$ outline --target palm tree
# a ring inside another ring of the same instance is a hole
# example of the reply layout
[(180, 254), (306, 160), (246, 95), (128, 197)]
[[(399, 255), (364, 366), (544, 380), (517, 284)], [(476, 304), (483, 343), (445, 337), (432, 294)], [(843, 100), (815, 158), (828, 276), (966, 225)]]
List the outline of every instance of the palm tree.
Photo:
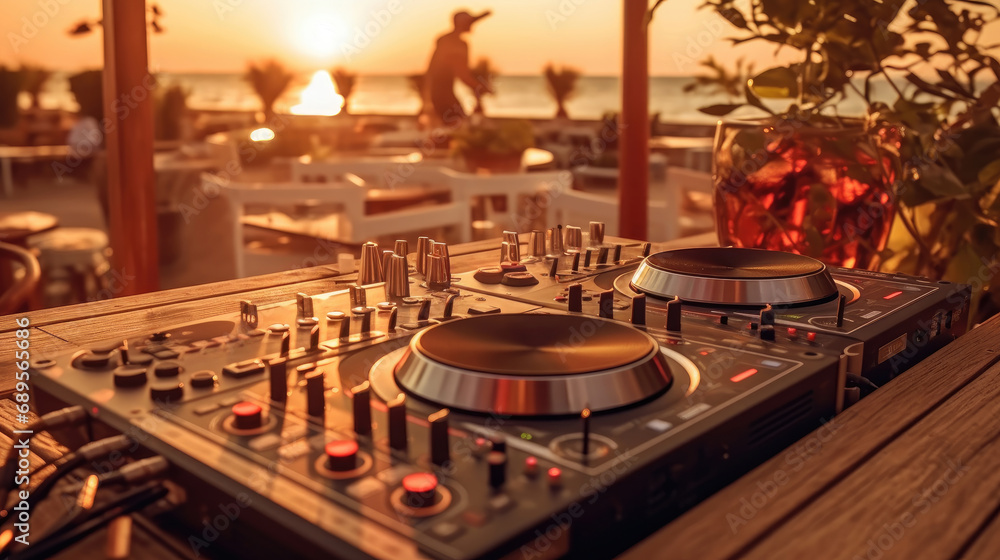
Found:
[(357, 74), (349, 71), (341, 67), (337, 67), (331, 73), (338, 92), (344, 99), (344, 104), (342, 110), (343, 114), (349, 114), (348, 105), (349, 107), (349, 98), (352, 93), (356, 83)]
[(416, 93), (421, 102), (420, 110), (418, 111), (417, 115), (423, 115), (427, 109), (424, 92), (426, 80), (425, 74), (413, 74), (407, 76), (407, 82), (411, 90)]
[(580, 71), (569, 67), (563, 67), (557, 70), (554, 65), (550, 63), (544, 69), (544, 74), (547, 84), (549, 92), (557, 104), (557, 111), (556, 118), (569, 118), (565, 108), (565, 102), (575, 94), (578, 79), (581, 75)]
[(277, 99), (283, 94), (290, 84), (294, 76), (291, 72), (286, 69), (283, 64), (273, 59), (269, 59), (259, 63), (250, 63), (243, 77), (250, 83), (256, 94), (260, 98), (265, 116), (265, 120), (270, 120), (274, 113), (273, 106)]
[(488, 58), (480, 58), (474, 66), (469, 70), (475, 79), (481, 86), (472, 89), (476, 99), (476, 104), (473, 113), (478, 114), (483, 114), (482, 97), (488, 94), (487, 89), (493, 90), (494, 77), (497, 73), (497, 69), (493, 66)]
[(31, 100), (31, 108), (39, 108), (39, 95), (45, 83), (51, 75), (51, 71), (40, 67), (25, 66), (21, 69), (24, 75), (24, 81), (22, 85), (23, 91), (27, 92)]

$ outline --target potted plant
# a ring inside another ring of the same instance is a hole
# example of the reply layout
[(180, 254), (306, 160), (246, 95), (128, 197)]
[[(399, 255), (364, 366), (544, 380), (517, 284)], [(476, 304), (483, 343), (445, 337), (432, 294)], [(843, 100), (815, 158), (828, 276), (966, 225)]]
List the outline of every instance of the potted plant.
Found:
[(21, 71), (8, 69), (4, 66), (0, 66), (0, 128), (12, 128), (18, 124), (20, 114), (18, 106), (18, 96), (23, 86), (24, 78), (24, 73)]
[(484, 57), (479, 59), (475, 65), (470, 70), (473, 77), (482, 87), (473, 88), (473, 93), (476, 99), (476, 104), (473, 111), (474, 114), (484, 114), (482, 99), (486, 94), (492, 94), (494, 87), (494, 78), (497, 73), (497, 69), (493, 67), (489, 59)]
[(451, 134), (451, 148), (453, 155), (465, 162), (467, 168), (471, 171), (485, 170), (491, 172), (516, 172), (520, 170), (520, 161), (525, 150), (534, 146), (534, 132), (531, 122), (524, 120), (497, 120), (474, 117), (467, 120)]
[(553, 98), (557, 105), (557, 112), (555, 118), (568, 118), (568, 114), (565, 107), (565, 103), (575, 94), (578, 81), (581, 74), (578, 70), (564, 66), (558, 70), (553, 64), (548, 64), (543, 71), (549, 93)]
[(342, 114), (349, 114), (349, 99), (353, 92), (356, 82), (357, 74), (349, 71), (341, 67), (337, 67), (331, 73), (333, 79), (335, 83), (337, 91), (344, 99)]
[(270, 122), (274, 114), (274, 104), (286, 90), (295, 76), (278, 61), (272, 59), (257, 63), (250, 63), (244, 77), (248, 81), (261, 102), (264, 115), (264, 122)]
[[(1000, 19), (1000, 9), (975, 0), (929, 0), (912, 4), (850, 0), (802, 3), (750, 0), (748, 5), (729, 0), (711, 0), (706, 3), (741, 33), (733, 42), (767, 41), (778, 49), (799, 51), (799, 61), (752, 73), (741, 88), (745, 102), (710, 106), (701, 110), (722, 117), (743, 106), (753, 106), (768, 115), (753, 133), (721, 125), (717, 137), (717, 218), (721, 241), (754, 242), (741, 234), (756, 230), (759, 240), (820, 256), (843, 257), (843, 244), (850, 242), (855, 257), (872, 256), (870, 262), (843, 261), (856, 266), (877, 266), (944, 279), (1000, 288), (997, 274), (981, 275), (981, 268), (1000, 254), (1000, 133), (997, 116), (1000, 93), (1000, 64), (980, 42), (982, 28)], [(864, 113), (849, 121), (841, 115), (842, 109), (859, 101)], [(844, 131), (845, 127), (864, 133), (864, 142), (855, 142)], [(861, 178), (869, 173), (885, 182), (882, 188)], [(780, 111), (770, 100), (791, 101)], [(885, 245), (893, 222), (892, 242)]]

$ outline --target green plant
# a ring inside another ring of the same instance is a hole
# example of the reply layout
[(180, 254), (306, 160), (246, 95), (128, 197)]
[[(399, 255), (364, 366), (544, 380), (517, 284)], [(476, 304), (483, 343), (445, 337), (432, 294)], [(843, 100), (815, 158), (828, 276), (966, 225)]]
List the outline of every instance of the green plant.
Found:
[(4, 66), (0, 65), (0, 128), (9, 128), (16, 125), (19, 119), (19, 111), (17, 101), (18, 95), (23, 86), (24, 76), (23, 72), (15, 70), (11, 70)]
[(343, 114), (349, 114), (349, 99), (353, 92), (356, 83), (357, 75), (341, 67), (337, 67), (331, 73), (333, 79), (335, 83), (338, 92), (344, 99), (344, 103), (342, 111)]
[[(980, 285), (995, 298), (1000, 294), (1000, 275), (990, 272), (985, 279), (979, 272), (1000, 253), (1000, 124), (997, 117), (1000, 98), (1000, 64), (982, 41), (983, 28), (1000, 20), (1000, 9), (980, 0), (922, 0), (913, 4), (898, 0), (815, 0), (810, 2), (710, 0), (703, 4), (723, 16), (740, 34), (731, 40), (736, 45), (752, 41), (772, 43), (778, 51), (797, 51), (797, 61), (756, 72), (746, 81), (732, 79), (734, 74), (716, 72), (715, 79), (704, 77), (694, 89), (715, 85), (743, 97), (744, 102), (713, 105), (701, 110), (720, 117), (746, 105), (758, 108), (776, 122), (793, 121), (812, 125), (841, 126), (840, 104), (851, 97), (863, 100), (867, 115), (860, 115), (870, 127), (899, 126), (903, 133), (898, 150), (904, 170), (896, 192), (897, 214), (889, 246), (882, 256), (885, 268)], [(785, 107), (778, 109), (776, 100), (785, 100)], [(718, 64), (708, 60), (705, 65), (714, 69)]]
[(80, 107), (79, 115), (92, 117), (100, 121), (103, 117), (103, 100), (102, 95), (103, 77), (102, 70), (89, 70), (75, 74), (69, 78), (70, 89)]
[(155, 135), (158, 140), (175, 140), (182, 139), (183, 133), (182, 123), (187, 111), (187, 99), (191, 92), (179, 85), (174, 84), (164, 90), (158, 90), (156, 98), (154, 127)]
[(484, 87), (477, 87), (472, 89), (476, 99), (476, 104), (473, 113), (482, 115), (484, 111), (482, 104), (482, 99), (485, 95), (490, 94), (494, 84), (494, 78), (497, 73), (497, 69), (493, 66), (488, 58), (480, 58), (475, 65), (469, 68), (473, 78)]
[(519, 155), (529, 148), (534, 147), (534, 130), (532, 124), (525, 120), (497, 120), (476, 118), (467, 120), (451, 134), (451, 149), (454, 154), (464, 157), (471, 155), (476, 156), (480, 155), (487, 156)]
[(276, 60), (270, 59), (257, 63), (250, 63), (244, 77), (248, 81), (261, 102), (266, 121), (270, 121), (274, 113), (273, 105), (286, 90), (295, 76)]
[(557, 109), (556, 118), (569, 118), (565, 106), (565, 102), (572, 98), (576, 91), (578, 80), (581, 74), (578, 70), (564, 66), (557, 70), (554, 65), (550, 63), (544, 68), (543, 72), (546, 82), (548, 91), (553, 98), (557, 105)]

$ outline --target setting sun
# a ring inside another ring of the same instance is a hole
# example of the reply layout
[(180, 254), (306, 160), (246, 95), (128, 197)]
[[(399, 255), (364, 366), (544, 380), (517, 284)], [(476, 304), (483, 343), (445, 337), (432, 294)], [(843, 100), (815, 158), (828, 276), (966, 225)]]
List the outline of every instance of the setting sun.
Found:
[(321, 70), (314, 73), (309, 85), (301, 93), (300, 97), (301, 103), (290, 108), (291, 114), (302, 115), (309, 115), (332, 116), (340, 113), (346, 99), (336, 91), (335, 85), (329, 72), (325, 70)]
[(320, 60), (327, 61), (341, 51), (341, 46), (349, 39), (349, 29), (343, 19), (328, 15), (322, 15), (292, 24), (291, 31), (295, 47), (304, 55)]

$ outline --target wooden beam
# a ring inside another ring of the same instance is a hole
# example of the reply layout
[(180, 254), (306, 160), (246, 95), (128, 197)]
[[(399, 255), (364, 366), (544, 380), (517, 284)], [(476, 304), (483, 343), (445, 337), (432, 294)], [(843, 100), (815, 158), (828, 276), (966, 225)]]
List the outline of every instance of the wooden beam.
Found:
[(146, 6), (144, 0), (103, 0), (104, 59), (103, 88), (108, 175), (109, 224), (113, 268), (124, 279), (116, 289), (114, 297), (157, 291), (159, 284), (155, 184), (153, 161), (153, 99), (155, 84), (148, 70), (146, 27)]
[(624, 5), (621, 132), (619, 156), (619, 179), (618, 186), (620, 235), (624, 237), (646, 240), (648, 236), (647, 209), (649, 193), (649, 159), (648, 66), (647, 0), (623, 0)]

